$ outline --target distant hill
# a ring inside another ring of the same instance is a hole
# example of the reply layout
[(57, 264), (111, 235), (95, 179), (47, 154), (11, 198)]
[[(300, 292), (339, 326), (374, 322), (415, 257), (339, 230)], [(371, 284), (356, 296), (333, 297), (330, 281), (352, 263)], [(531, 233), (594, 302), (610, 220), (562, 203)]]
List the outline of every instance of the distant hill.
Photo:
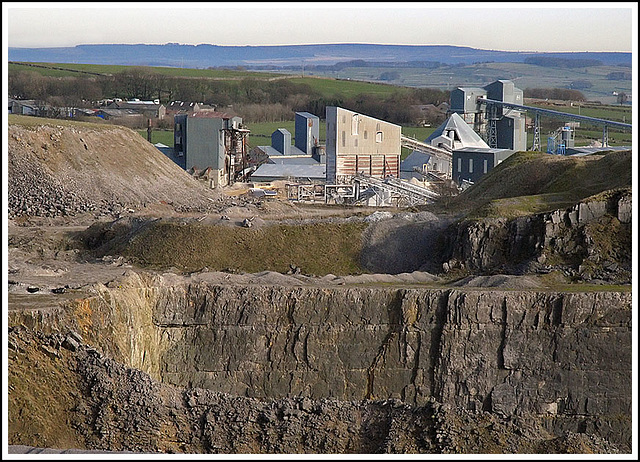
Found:
[(132, 45), (118, 44), (81, 45), (73, 47), (43, 48), (22, 48), (8, 47), (8, 61), (101, 64), (201, 68), (227, 66), (286, 66), (304, 64), (323, 64), (328, 65), (351, 60), (373, 60), (379, 62), (426, 61), (447, 64), (471, 64), (481, 62), (511, 62), (520, 63), (533, 57), (600, 61), (603, 65), (631, 65), (631, 53), (615, 52), (540, 53), (485, 50), (467, 47), (432, 45), (418, 46), (404, 45), (352, 44), (331, 44), (268, 46), (222, 46), (206, 44), (188, 45), (170, 43), (162, 45), (137, 44)]

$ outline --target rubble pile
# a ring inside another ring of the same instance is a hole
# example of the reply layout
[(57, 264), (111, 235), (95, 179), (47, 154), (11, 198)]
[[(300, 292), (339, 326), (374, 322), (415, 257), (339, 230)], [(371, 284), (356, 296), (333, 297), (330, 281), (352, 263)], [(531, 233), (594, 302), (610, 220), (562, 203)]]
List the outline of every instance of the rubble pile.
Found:
[[(50, 425), (35, 441), (50, 441), (52, 447), (62, 447), (54, 443), (61, 429), (73, 429), (77, 440), (73, 453), (103, 451), (136, 453), (273, 454), (294, 453), (355, 454), (412, 453), (449, 454), (516, 453), (621, 453), (620, 449), (600, 437), (567, 431), (565, 435), (552, 437), (536, 423), (516, 418), (504, 419), (486, 412), (469, 412), (431, 401), (423, 405), (411, 405), (396, 399), (369, 401), (345, 401), (300, 397), (264, 400), (226, 394), (200, 388), (182, 388), (159, 383), (144, 373), (115, 362), (95, 348), (83, 343), (81, 335), (73, 332), (45, 334), (22, 326), (9, 328), (9, 367), (22, 370), (22, 374), (12, 374), (9, 385), (9, 408), (15, 405), (16, 377), (27, 377), (33, 361), (37, 360), (40, 370), (64, 378), (56, 384), (57, 400), (72, 402), (59, 425)], [(17, 452), (28, 452), (21, 435), (12, 430), (8, 439)], [(50, 397), (42, 396), (40, 400), (31, 403), (31, 411), (50, 406)], [(22, 417), (27, 425), (38, 416), (31, 413)], [(10, 412), (10, 428), (15, 429), (16, 414)]]
[(9, 219), (32, 217), (71, 217), (87, 213), (98, 216), (117, 217), (159, 204), (171, 207), (177, 212), (219, 212), (224, 201), (219, 193), (199, 183), (155, 148), (147, 143), (134, 132), (123, 127), (104, 129), (42, 125), (34, 129), (16, 124), (9, 124), (8, 172), (8, 197)]

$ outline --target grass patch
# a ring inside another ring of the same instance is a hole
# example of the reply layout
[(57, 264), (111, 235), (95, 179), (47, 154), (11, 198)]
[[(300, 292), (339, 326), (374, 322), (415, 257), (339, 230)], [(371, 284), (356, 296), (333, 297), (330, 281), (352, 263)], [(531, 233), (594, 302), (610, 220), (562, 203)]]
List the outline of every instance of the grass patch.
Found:
[(64, 77), (76, 77), (83, 73), (98, 74), (106, 76), (127, 72), (137, 69), (143, 69), (147, 72), (167, 76), (175, 77), (208, 78), (223, 80), (235, 80), (248, 78), (268, 80), (274, 78), (277, 74), (271, 73), (223, 69), (201, 69), (147, 66), (107, 65), (75, 63), (25, 63), (13, 62), (8, 65), (9, 72), (24, 71), (33, 71), (45, 76)]
[(551, 193), (552, 194), (544, 194), (512, 197), (493, 200), (472, 211), (467, 218), (512, 218), (545, 212), (546, 211), (567, 208), (573, 206), (574, 202), (566, 199), (564, 195)]
[(305, 84), (326, 98), (333, 98), (337, 97), (348, 98), (366, 94), (367, 95), (385, 97), (390, 96), (398, 92), (408, 91), (408, 89), (392, 85), (379, 83), (375, 83), (353, 80), (341, 80), (330, 78), (302, 77), (293, 77), (289, 79), (292, 83)]
[[(174, 134), (173, 130), (163, 130), (153, 129), (151, 136), (151, 141), (153, 144), (160, 143), (170, 147), (174, 147)], [(137, 130), (137, 133), (141, 136), (147, 141), (147, 130)]]
[(98, 254), (121, 254), (142, 266), (158, 269), (174, 267), (180, 270), (192, 272), (207, 268), (212, 271), (251, 272), (272, 271), (284, 273), (290, 270), (290, 265), (296, 265), (305, 274), (322, 276), (327, 274), (346, 275), (367, 273), (360, 265), (360, 255), (362, 247), (362, 233), (366, 227), (366, 223), (342, 223), (336, 224), (324, 223), (304, 225), (268, 225), (249, 228), (225, 225), (203, 225), (172, 220), (163, 220), (144, 224), (134, 233), (130, 226), (113, 227), (111, 231), (91, 230), (94, 236), (92, 245)]
[(458, 213), (462, 213), (474, 218), (497, 216), (513, 217), (533, 213), (539, 213), (568, 207), (586, 198), (608, 190), (631, 187), (631, 150), (579, 157), (554, 156), (538, 152), (518, 152), (513, 155), (482, 177), (480, 181), (450, 201), (449, 210)]

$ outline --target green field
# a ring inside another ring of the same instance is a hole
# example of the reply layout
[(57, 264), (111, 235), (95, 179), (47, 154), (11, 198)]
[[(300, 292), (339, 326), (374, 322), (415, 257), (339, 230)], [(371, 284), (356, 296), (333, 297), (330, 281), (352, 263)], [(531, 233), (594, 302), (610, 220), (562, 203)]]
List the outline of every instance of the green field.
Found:
[(383, 97), (389, 96), (394, 93), (404, 88), (388, 84), (366, 82), (354, 80), (336, 80), (328, 78), (302, 77), (291, 77), (290, 81), (298, 84), (302, 83), (308, 85), (313, 89), (319, 92), (325, 98), (340, 97), (348, 98), (363, 94), (373, 95)]
[(525, 90), (529, 88), (568, 88), (572, 81), (589, 81), (591, 88), (580, 90), (588, 100), (610, 104), (615, 103), (616, 99), (612, 92), (632, 93), (632, 81), (608, 80), (607, 74), (626, 69), (616, 66), (597, 66), (573, 69), (553, 68), (521, 63), (479, 63), (465, 66), (443, 66), (435, 69), (423, 68), (350, 67), (336, 71), (316, 72), (312, 75), (336, 78), (369, 81), (378, 81), (383, 73), (391, 71), (397, 74), (397, 78), (385, 83), (407, 87), (425, 87), (446, 90), (452, 90), (458, 87), (481, 87), (500, 79), (511, 79), (519, 89)]
[(9, 63), (8, 69), (10, 73), (18, 71), (31, 71), (39, 73), (46, 76), (63, 77), (71, 77), (80, 75), (82, 73), (99, 74), (107, 76), (135, 69), (143, 69), (150, 72), (173, 77), (195, 77), (224, 80), (235, 80), (247, 78), (263, 79), (267, 80), (272, 79), (277, 76), (272, 73), (252, 72), (235, 70), (217, 69), (199, 69), (143, 66), (108, 65), (63, 63), (64, 64), (49, 63)]
[[(460, 86), (484, 86), (498, 79), (511, 79), (519, 89), (538, 88), (567, 88), (575, 81), (587, 81), (592, 87), (580, 90), (588, 100), (610, 105), (616, 102), (615, 92), (632, 93), (632, 80), (609, 80), (606, 75), (626, 69), (618, 66), (598, 66), (572, 69), (552, 68), (521, 63), (481, 63), (464, 66), (442, 66), (434, 69), (417, 68), (352, 67), (336, 71), (308, 71), (303, 78), (300, 73), (270, 72), (259, 72), (243, 70), (174, 68), (170, 67), (129, 66), (115, 65), (36, 63), (10, 63), (8, 67), (9, 73), (21, 70), (28, 70), (53, 77), (77, 76), (84, 72), (93, 74), (112, 75), (135, 68), (171, 77), (202, 78), (229, 81), (247, 79), (271, 80), (276, 79), (287, 79), (294, 83), (308, 85), (325, 98), (347, 98), (362, 94), (376, 95), (383, 97), (410, 87), (423, 87), (445, 90), (452, 90)], [(394, 80), (386, 81), (379, 80), (382, 73), (393, 71), (399, 76)], [(38, 65), (43, 67), (33, 67), (28, 64)]]

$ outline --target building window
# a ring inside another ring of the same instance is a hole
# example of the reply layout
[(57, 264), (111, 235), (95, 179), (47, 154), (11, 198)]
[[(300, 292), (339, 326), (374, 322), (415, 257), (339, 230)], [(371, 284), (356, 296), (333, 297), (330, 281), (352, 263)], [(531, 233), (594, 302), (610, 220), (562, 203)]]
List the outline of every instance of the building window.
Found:
[(488, 161), (486, 158), (484, 161), (484, 168), (483, 168), (485, 175), (488, 171)]
[(457, 170), (460, 174), (462, 171), (462, 159), (460, 158), (458, 158), (458, 163)]
[(355, 138), (354, 141), (354, 146), (357, 147), (358, 147), (358, 138)]
[(377, 131), (376, 134), (376, 141), (377, 143), (381, 143), (383, 140), (383, 132), (381, 131)]
[(473, 159), (469, 159), (469, 173), (473, 173)]
[(368, 134), (367, 130), (365, 130), (363, 136), (366, 141), (368, 138)]
[(359, 115), (355, 114), (352, 117), (352, 135), (358, 135), (358, 127), (359, 123), (358, 116)]
[(341, 132), (342, 138), (342, 147), (345, 147), (346, 145), (346, 132), (344, 131)]

